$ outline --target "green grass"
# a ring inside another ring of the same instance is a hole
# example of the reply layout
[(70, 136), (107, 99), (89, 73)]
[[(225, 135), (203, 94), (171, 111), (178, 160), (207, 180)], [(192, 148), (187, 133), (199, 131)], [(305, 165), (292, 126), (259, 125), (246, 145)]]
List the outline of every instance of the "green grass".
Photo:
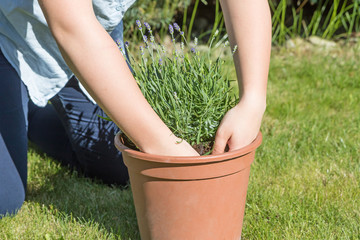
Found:
[[(319, 51), (315, 49), (273, 50), (268, 89), (268, 104), (262, 127), (264, 138), (263, 143), (257, 152), (250, 179), (242, 239), (360, 239), (360, 74), (360, 45), (329, 51)], [(94, 182), (70, 172), (50, 159), (30, 149), (29, 154), (29, 185), (27, 199), (17, 216), (0, 219), (0, 239), (139, 239), (130, 190), (110, 187)]]
[(360, 92), (360, 66), (359, 49), (352, 48), (342, 52), (338, 50), (328, 53), (316, 53), (313, 48), (309, 51), (298, 50), (274, 53), (269, 77), (268, 106), (262, 129), (264, 136), (264, 141), (258, 152), (252, 168), (243, 235), (243, 239), (360, 239)]
[(128, 188), (124, 189), (106, 186), (100, 183), (93, 182), (70, 171), (47, 157), (30, 150), (28, 154), (29, 162), (28, 192), (26, 201), (23, 207), (15, 217), (8, 217), (0, 220), (0, 239), (87, 239), (138, 239), (138, 233), (134, 205), (133, 207), (131, 192)]

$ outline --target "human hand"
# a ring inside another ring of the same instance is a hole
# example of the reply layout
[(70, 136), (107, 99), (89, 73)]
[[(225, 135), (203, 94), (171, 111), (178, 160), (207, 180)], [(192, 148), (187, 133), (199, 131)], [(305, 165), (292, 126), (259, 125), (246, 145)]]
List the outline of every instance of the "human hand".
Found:
[(216, 133), (214, 149), (212, 154), (219, 154), (224, 152), (227, 145), (229, 147), (229, 151), (239, 149), (251, 143), (256, 137), (259, 131), (263, 114), (265, 110), (265, 102), (264, 104), (259, 101), (253, 101), (244, 99), (239, 102), (236, 106), (228, 111), (222, 120)]
[(176, 141), (176, 145), (172, 153), (173, 157), (176, 153), (176, 156), (199, 156), (199, 154), (187, 141), (178, 138), (178, 141)]
[(145, 148), (140, 150), (147, 153), (165, 156), (199, 156), (199, 153), (186, 141), (182, 139), (177, 137), (173, 134), (162, 137), (160, 141), (152, 141), (151, 144), (147, 144)]

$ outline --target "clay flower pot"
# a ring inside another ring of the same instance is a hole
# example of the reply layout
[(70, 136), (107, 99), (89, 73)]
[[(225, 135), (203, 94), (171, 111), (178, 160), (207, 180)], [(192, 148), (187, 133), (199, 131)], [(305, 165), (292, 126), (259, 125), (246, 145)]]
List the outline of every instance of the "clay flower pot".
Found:
[(115, 145), (122, 152), (124, 161), (129, 171), (131, 186), (141, 238), (143, 240), (240, 240), (251, 163), (253, 162), (256, 148), (261, 144), (262, 136), (260, 132), (256, 139), (249, 145), (239, 150), (216, 155), (211, 155), (196, 157), (179, 157), (152, 155), (130, 149), (123, 144), (119, 133), (115, 138)]

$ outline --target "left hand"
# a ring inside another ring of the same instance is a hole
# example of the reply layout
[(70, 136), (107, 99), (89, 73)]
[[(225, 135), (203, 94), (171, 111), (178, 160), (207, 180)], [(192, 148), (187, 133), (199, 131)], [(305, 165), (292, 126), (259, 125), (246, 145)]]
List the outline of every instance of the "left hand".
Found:
[(256, 137), (259, 131), (261, 125), (262, 117), (264, 113), (265, 109), (265, 104), (262, 104), (255, 101), (247, 100), (241, 100), (236, 106), (228, 111), (222, 120), (216, 134), (215, 141), (214, 149), (212, 154), (219, 154), (224, 152), (227, 145), (229, 147), (229, 151), (237, 150), (251, 143)]

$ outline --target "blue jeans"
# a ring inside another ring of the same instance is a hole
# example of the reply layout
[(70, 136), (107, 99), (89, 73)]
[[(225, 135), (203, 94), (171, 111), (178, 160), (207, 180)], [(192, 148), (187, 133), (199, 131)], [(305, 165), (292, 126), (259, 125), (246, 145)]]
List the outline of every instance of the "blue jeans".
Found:
[(116, 184), (125, 185), (128, 181), (128, 174), (127, 169), (122, 160), (121, 154), (114, 146), (113, 142), (114, 136), (119, 130), (114, 123), (102, 119), (97, 116), (106, 116), (98, 105), (92, 103), (81, 91), (75, 78), (70, 79), (67, 85), (52, 99), (50, 104), (43, 108), (37, 106), (29, 100), (26, 88), (15, 71), (0, 51), (0, 215), (15, 213), (21, 206), (25, 198), (27, 179), (27, 151), (28, 139), (44, 152), (51, 157), (91, 178), (99, 179), (108, 184)]

